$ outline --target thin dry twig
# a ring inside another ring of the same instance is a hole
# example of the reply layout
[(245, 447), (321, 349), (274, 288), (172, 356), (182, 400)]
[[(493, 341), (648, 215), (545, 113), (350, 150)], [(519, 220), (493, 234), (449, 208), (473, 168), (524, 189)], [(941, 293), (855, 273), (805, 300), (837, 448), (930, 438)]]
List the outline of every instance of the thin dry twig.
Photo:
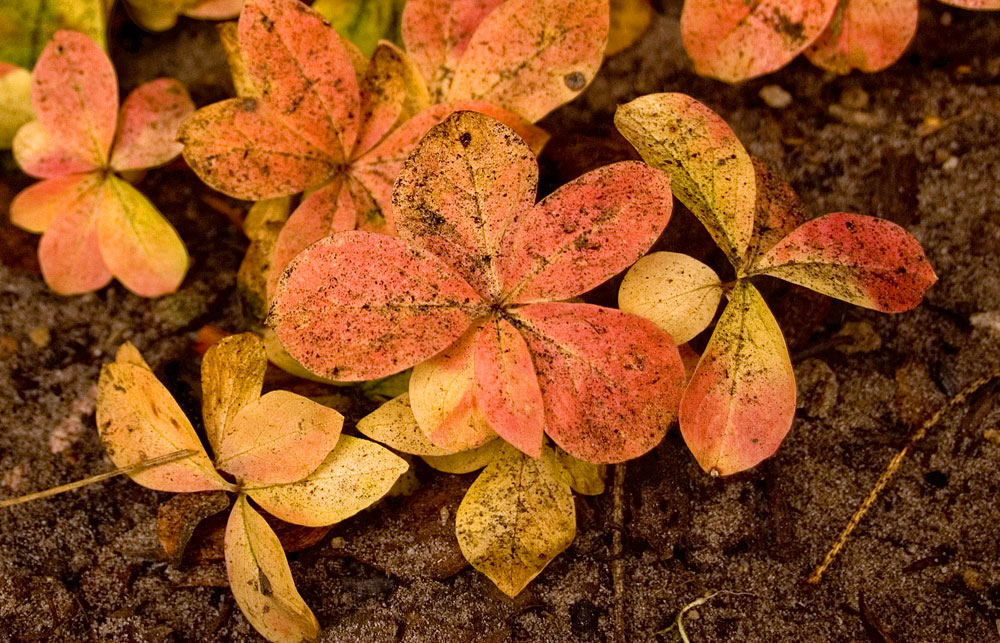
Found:
[(612, 558), (611, 565), (614, 601), (613, 606), (613, 630), (616, 643), (626, 643), (626, 638), (624, 608), (624, 595), (625, 591), (623, 547), (624, 513), (624, 486), (626, 466), (623, 462), (615, 465), (613, 485), (612, 540)]

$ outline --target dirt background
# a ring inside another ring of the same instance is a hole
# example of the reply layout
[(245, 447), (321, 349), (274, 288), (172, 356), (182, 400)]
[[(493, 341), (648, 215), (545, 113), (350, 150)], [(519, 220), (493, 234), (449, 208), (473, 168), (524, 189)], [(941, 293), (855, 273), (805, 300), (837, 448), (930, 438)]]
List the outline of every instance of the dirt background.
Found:
[[(647, 35), (632, 49), (609, 59), (585, 95), (542, 121), (554, 137), (542, 157), (543, 193), (595, 166), (635, 156), (611, 125), (614, 106), (648, 92), (683, 91), (707, 103), (731, 124), (750, 151), (790, 179), (813, 215), (836, 210), (874, 214), (902, 224), (922, 242), (941, 280), (918, 309), (898, 316), (878, 315), (771, 282), (761, 282), (788, 336), (801, 390), (797, 420), (777, 455), (749, 473), (716, 480), (702, 473), (674, 430), (656, 450), (626, 467), (624, 544), (625, 596), (612, 593), (613, 533), (611, 496), (578, 499), (578, 539), (517, 599), (507, 599), (471, 567), (462, 570), (453, 535), (454, 510), (472, 477), (447, 476), (416, 466), (421, 488), (405, 503), (395, 498), (337, 527), (316, 546), (290, 556), (298, 587), (324, 627), (320, 641), (612, 641), (615, 600), (623, 605), (628, 641), (676, 640), (669, 628), (680, 608), (712, 592), (723, 592), (685, 614), (691, 641), (1000, 641), (1000, 408), (991, 389), (951, 415), (917, 447), (819, 587), (802, 583), (914, 425), (969, 381), (1000, 366), (1000, 147), (1000, 14), (974, 14), (923, 1), (918, 37), (900, 63), (877, 75), (830, 76), (801, 60), (764, 79), (733, 87), (695, 76), (679, 42), (679, 0), (662, 3)], [(91, 295), (63, 298), (46, 291), (33, 255), (38, 240), (6, 223), (8, 199), (30, 181), (14, 169), (7, 154), (0, 182), (0, 496), (14, 496), (110, 469), (94, 429), (95, 386), (100, 366), (125, 339), (134, 342), (192, 417), (197, 416), (199, 359), (192, 347), (196, 330), (208, 322), (236, 332), (248, 326), (234, 288), (235, 272), (247, 242), (228, 218), (204, 202), (212, 193), (179, 164), (149, 173), (140, 186), (180, 230), (194, 261), (181, 292), (152, 302), (132, 296), (117, 284)], [(236, 608), (209, 537), (179, 567), (166, 560), (155, 537), (157, 507), (169, 497), (120, 478), (60, 497), (0, 511), (0, 641), (260, 641)], [(200, 106), (230, 93), (212, 26), (187, 20), (166, 35), (146, 35), (119, 15), (113, 56), (125, 91), (162, 74), (185, 81)], [(723, 264), (692, 216), (678, 208), (662, 245)], [(373, 401), (341, 388), (335, 399), (353, 421), (372, 408)], [(786, 109), (772, 108), (759, 95), (765, 85), (778, 85), (792, 96)], [(930, 134), (920, 126), (930, 116), (945, 126)], [(613, 299), (613, 285), (591, 295), (596, 302)], [(247, 204), (224, 201), (239, 214)]]

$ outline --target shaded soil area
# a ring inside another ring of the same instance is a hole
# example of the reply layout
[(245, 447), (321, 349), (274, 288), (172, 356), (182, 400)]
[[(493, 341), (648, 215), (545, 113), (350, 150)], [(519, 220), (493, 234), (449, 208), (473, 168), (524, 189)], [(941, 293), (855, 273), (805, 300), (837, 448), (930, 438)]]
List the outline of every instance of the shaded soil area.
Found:
[[(870, 213), (902, 224), (922, 242), (940, 278), (922, 306), (904, 315), (879, 315), (772, 282), (760, 282), (787, 334), (801, 389), (796, 423), (777, 455), (752, 471), (720, 480), (701, 472), (675, 430), (651, 453), (626, 467), (624, 547), (625, 595), (614, 597), (611, 570), (615, 563), (611, 495), (578, 499), (578, 539), (517, 599), (508, 599), (462, 561), (453, 537), (454, 511), (472, 477), (438, 475), (416, 464), (417, 491), (408, 499), (393, 498), (333, 529), (319, 544), (290, 556), (299, 589), (324, 626), (321, 641), (613, 641), (616, 602), (623, 607), (628, 641), (676, 640), (669, 628), (680, 608), (715, 591), (719, 594), (686, 613), (685, 628), (691, 641), (1000, 641), (1000, 407), (989, 389), (947, 418), (916, 448), (818, 588), (803, 585), (807, 576), (912, 428), (966, 383), (1000, 366), (1000, 14), (973, 14), (923, 2), (918, 38), (902, 61), (879, 75), (830, 76), (801, 60), (773, 76), (734, 87), (695, 76), (679, 42), (679, 1), (660, 6), (650, 31), (634, 48), (610, 59), (584, 97), (544, 119), (553, 138), (542, 159), (544, 192), (598, 165), (636, 156), (611, 125), (614, 106), (648, 92), (687, 92), (721, 113), (750, 150), (788, 178), (813, 215), (834, 211)], [(0, 178), (0, 497), (14, 496), (110, 469), (94, 428), (95, 387), (100, 366), (125, 339), (136, 344), (191, 417), (197, 416), (199, 359), (192, 347), (197, 328), (210, 323), (236, 332), (249, 326), (235, 291), (235, 273), (247, 242), (224, 211), (240, 215), (248, 205), (214, 197), (181, 163), (149, 173), (140, 186), (180, 230), (194, 261), (181, 292), (155, 301), (141, 300), (115, 285), (91, 295), (63, 298), (46, 291), (33, 256), (37, 240), (5, 222), (10, 197), (29, 182), (7, 157)], [(178, 567), (166, 559), (156, 538), (157, 509), (169, 496), (117, 479), (52, 499), (0, 511), (0, 641), (259, 641), (235, 605), (209, 534)], [(114, 56), (125, 91), (158, 75), (173, 75), (188, 84), (199, 106), (229, 94), (223, 58), (211, 25), (186, 21), (167, 34), (152, 37), (121, 21)], [(690, 214), (679, 207), (661, 245), (722, 265), (722, 258)], [(376, 403), (352, 388), (329, 391), (353, 423)], [(777, 84), (793, 97), (785, 109), (768, 107), (759, 92)], [(589, 295), (595, 301), (613, 301), (616, 283)], [(939, 118), (943, 127), (929, 133), (927, 118)]]

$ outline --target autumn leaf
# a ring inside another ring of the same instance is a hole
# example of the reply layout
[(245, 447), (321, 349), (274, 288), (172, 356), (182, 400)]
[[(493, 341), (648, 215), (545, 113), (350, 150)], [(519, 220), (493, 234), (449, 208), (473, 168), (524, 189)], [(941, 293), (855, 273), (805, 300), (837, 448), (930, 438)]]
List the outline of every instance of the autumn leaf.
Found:
[(230, 497), (222, 490), (177, 494), (159, 506), (157, 513), (157, 537), (164, 551), (176, 566), (180, 564), (187, 546), (195, 530), (202, 521), (230, 507)]
[(743, 0), (686, 0), (681, 15), (681, 32), (685, 48), (695, 64), (697, 73), (729, 82), (737, 82), (772, 72), (784, 66), (816, 40), (824, 32), (840, 0), (800, 0), (796, 2), (770, 0), (748, 3)]
[(604, 478), (607, 468), (603, 465), (597, 465), (577, 459), (560, 448), (555, 447), (552, 452), (552, 456), (560, 471), (560, 476), (575, 492), (587, 495), (601, 495), (605, 489)]
[(788, 183), (759, 159), (752, 158), (756, 179), (756, 201), (754, 230), (742, 264), (749, 266), (755, 263), (759, 255), (768, 250), (808, 219), (805, 208), (798, 196)]
[(650, 320), (669, 333), (677, 344), (686, 343), (707, 328), (714, 318), (722, 296), (722, 285), (718, 276), (710, 267), (684, 254), (669, 252), (658, 252), (643, 257), (629, 270), (620, 288), (618, 298), (620, 309)]
[(166, 31), (175, 25), (179, 16), (210, 20), (225, 20), (237, 16), (242, 8), (243, 0), (126, 0), (126, 6), (132, 19), (146, 30), (157, 32)]
[(289, 354), (318, 375), (334, 379), (374, 379), (415, 366), (409, 387), (413, 415), (430, 442), (447, 450), (460, 450), (482, 445), (494, 432), (530, 455), (539, 455), (544, 431), (575, 457), (596, 462), (615, 462), (642, 454), (659, 442), (673, 418), (684, 375), (674, 342), (650, 322), (629, 314), (592, 306), (556, 302), (579, 295), (622, 270), (645, 252), (659, 235), (671, 214), (668, 176), (636, 162), (619, 163), (587, 174), (532, 207), (538, 176), (526, 144), (507, 127), (477, 112), (458, 112), (429, 132), (408, 160), (395, 186), (394, 201), (401, 240), (362, 232), (342, 232), (312, 245), (294, 260), (279, 282), (269, 320)]
[(399, 36), (400, 22), (405, 0), (318, 0), (311, 6), (324, 16), (339, 33), (359, 47), (363, 55), (367, 57), (371, 56), (380, 40), (398, 41)]
[(114, 277), (139, 296), (155, 297), (177, 290), (188, 268), (188, 255), (179, 236), (162, 215), (140, 192), (114, 173), (166, 164), (181, 151), (175, 140), (178, 125), (194, 108), (184, 86), (171, 79), (159, 79), (140, 86), (126, 99), (119, 112), (117, 79), (108, 57), (93, 40), (76, 32), (58, 31), (46, 48), (32, 73), (32, 99), (36, 119), (20, 127), (13, 141), (14, 158), (25, 172), (44, 180), (20, 193), (12, 204), (12, 222), (30, 231), (42, 233), (38, 256), (46, 283), (59, 294), (75, 294), (100, 289)]
[(610, 56), (625, 50), (632, 46), (647, 30), (653, 17), (653, 10), (650, 0), (610, 0), (610, 25), (607, 45), (605, 55)]
[(556, 556), (572, 543), (576, 531), (574, 503), (571, 488), (562, 478), (551, 456), (537, 459), (526, 456), (510, 446), (503, 445), (493, 460), (473, 483), (458, 509), (456, 520), (456, 532), (462, 552), (474, 567), (486, 575), (506, 594), (514, 597)]
[(375, 411), (358, 421), (357, 429), (367, 437), (404, 453), (423, 456), (446, 456), (450, 451), (432, 444), (423, 433), (417, 423), (410, 405), (410, 394), (406, 392), (384, 404)]
[(477, 447), (456, 453), (438, 456), (422, 456), (423, 460), (432, 468), (443, 473), (456, 474), (466, 474), (483, 468), (493, 461), (498, 450), (506, 443), (500, 439), (494, 438)]
[(961, 8), (973, 10), (1000, 10), (1000, 1), (996, 0), (940, 0), (945, 4)]
[(58, 30), (65, 29), (77, 31), (88, 36), (99, 44), (102, 49), (106, 47), (106, 17), (105, 0), (19, 0), (0, 5), (0, 61), (30, 69), (42, 53), (45, 46)]
[(319, 623), (297, 591), (281, 544), (274, 532), (261, 515), (251, 507), (245, 496), (240, 494), (228, 520), (225, 537), (226, 567), (231, 589), (242, 612), (257, 631), (274, 643), (298, 643), (315, 640), (319, 632)]
[(853, 69), (869, 72), (881, 71), (899, 59), (906, 49), (916, 32), (919, 12), (918, 0), (844, 0), (839, 3), (826, 30), (805, 52), (810, 61), (821, 68), (840, 74), (847, 74)]
[(796, 388), (794, 374), (782, 333), (764, 300), (748, 280), (739, 280), (730, 295), (730, 301), (718, 322), (680, 403), (680, 429), (685, 441), (703, 470), (724, 475), (735, 473), (752, 467), (775, 452), (791, 426), (795, 411)]
[(206, 352), (203, 358), (201, 368), (202, 392), (202, 412), (206, 435), (213, 451), (217, 454), (230, 425), (241, 409), (258, 399), (261, 395), (267, 362), (262, 340), (251, 332), (225, 337)]
[(721, 118), (701, 103), (683, 94), (669, 93), (643, 96), (618, 108), (615, 115), (615, 126), (636, 149), (647, 163), (666, 172), (671, 176), (674, 193), (699, 219), (733, 264), (739, 268), (753, 232), (756, 194), (754, 167), (749, 156), (736, 136)]
[(0, 149), (9, 149), (16, 133), (20, 127), (35, 118), (30, 96), (31, 76), (29, 71), (20, 67), (0, 62)]
[(918, 242), (901, 227), (889, 221), (855, 214), (833, 213), (804, 223), (760, 257), (753, 269), (753, 274), (768, 274), (812, 289), (827, 295), (882, 312), (903, 312), (919, 304), (925, 292), (937, 279)]

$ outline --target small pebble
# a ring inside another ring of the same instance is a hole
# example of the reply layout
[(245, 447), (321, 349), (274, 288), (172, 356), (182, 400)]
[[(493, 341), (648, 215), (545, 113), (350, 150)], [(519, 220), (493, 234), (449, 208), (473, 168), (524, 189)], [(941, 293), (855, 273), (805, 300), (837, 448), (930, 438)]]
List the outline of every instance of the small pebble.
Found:
[(840, 100), (841, 105), (849, 109), (858, 110), (862, 110), (869, 106), (870, 99), (868, 93), (860, 87), (853, 86), (847, 88), (842, 92)]
[(686, 619), (690, 621), (694, 621), (700, 618), (699, 612), (695, 609), (690, 609), (686, 614)]
[(770, 107), (777, 109), (784, 109), (791, 105), (793, 98), (790, 93), (778, 85), (765, 85), (759, 92), (760, 98)]
[(7, 335), (0, 335), (0, 359), (4, 359), (16, 354), (18, 350), (18, 343), (15, 338)]
[(43, 326), (39, 326), (32, 329), (28, 334), (30, 341), (36, 346), (40, 348), (45, 348), (51, 343), (51, 334), (49, 328)]
[(983, 437), (988, 441), (994, 444), (1000, 445), (1000, 431), (993, 429), (987, 429), (983, 431)]
[(940, 18), (940, 24), (943, 26), (951, 26), (953, 18), (951, 12), (944, 12)]
[(958, 168), (959, 164), (959, 160), (956, 156), (951, 156), (946, 160), (942, 166), (943, 171), (952, 171)]

